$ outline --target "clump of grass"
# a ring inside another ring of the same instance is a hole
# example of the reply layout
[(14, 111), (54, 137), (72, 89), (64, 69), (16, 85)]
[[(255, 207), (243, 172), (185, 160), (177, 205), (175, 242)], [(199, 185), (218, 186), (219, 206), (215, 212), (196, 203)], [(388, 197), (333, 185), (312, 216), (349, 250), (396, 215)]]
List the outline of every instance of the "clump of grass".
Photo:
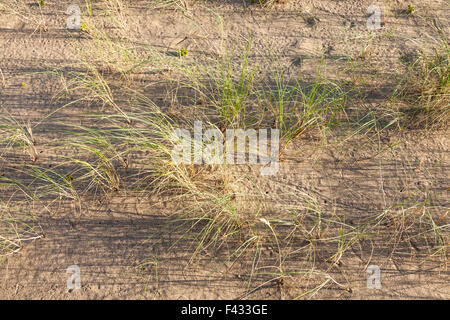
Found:
[(294, 80), (287, 77), (286, 73), (278, 59), (269, 53), (267, 58), (270, 68), (265, 68), (255, 64), (251, 65), (249, 60), (251, 53), (251, 44), (249, 40), (245, 47), (239, 46), (232, 49), (227, 49), (223, 55), (213, 62), (205, 66), (182, 66), (182, 74), (188, 76), (188, 80), (180, 84), (194, 89), (206, 106), (212, 106), (217, 111), (218, 119), (217, 126), (223, 131), (229, 128), (278, 128), (285, 145), (308, 130), (317, 129), (325, 133), (338, 122), (338, 119), (345, 107), (348, 94), (342, 86), (326, 79), (322, 76), (319, 68), (314, 78), (308, 79), (300, 77)]
[(111, 141), (108, 135), (104, 135), (102, 131), (92, 128), (86, 128), (78, 125), (78, 133), (72, 134), (72, 138), (67, 145), (83, 154), (76, 157), (70, 157), (69, 160), (76, 165), (77, 169), (73, 174), (77, 175), (77, 181), (87, 181), (87, 189), (100, 188), (105, 195), (110, 191), (119, 191), (121, 188), (121, 178), (117, 170), (117, 166), (116, 162), (120, 161), (124, 161), (117, 149)]
[(224, 48), (224, 54), (220, 57), (215, 57), (201, 64), (187, 65), (180, 65), (177, 69), (184, 78), (178, 81), (181, 86), (193, 89), (195, 94), (199, 96), (198, 100), (202, 100), (204, 105), (212, 106), (218, 114), (219, 120), (218, 127), (222, 130), (229, 128), (244, 128), (249, 125), (247, 112), (250, 105), (253, 103), (251, 98), (254, 93), (253, 85), (256, 72), (256, 67), (249, 66), (250, 42), (248, 42), (244, 48), (239, 48), (238, 54), (234, 53), (234, 49)]
[(291, 82), (286, 79), (280, 68), (276, 69), (272, 74), (271, 79), (275, 80), (275, 85), (266, 87), (259, 92), (260, 100), (264, 108), (269, 111), (269, 118), (275, 118), (274, 124), (279, 130), (285, 145), (308, 130), (315, 128), (324, 133), (337, 123), (339, 115), (345, 108), (347, 94), (341, 85), (336, 84), (325, 79), (321, 75), (319, 66), (316, 76), (310, 82), (298, 80)]
[(33, 199), (27, 187), (20, 183), (14, 181), (9, 178), (0, 175), (0, 260), (0, 264), (6, 256), (19, 252), (25, 242), (41, 238), (43, 234), (35, 218), (30, 209), (30, 203)]
[(235, 75), (232, 56), (224, 57), (218, 70), (219, 72), (214, 79), (216, 92), (218, 93), (217, 99), (211, 97), (210, 100), (216, 107), (222, 120), (221, 126), (225, 128), (232, 127), (246, 127), (246, 119), (247, 105), (252, 94), (255, 70), (250, 70), (248, 64), (249, 50), (248, 46), (241, 57), (237, 78)]
[(422, 53), (412, 64), (407, 66), (407, 71), (404, 79), (397, 91), (397, 97), (409, 105), (402, 109), (405, 114), (405, 122), (407, 127), (416, 128), (441, 128), (448, 125), (450, 117), (450, 48), (447, 41), (443, 40), (441, 47), (433, 49), (433, 54)]
[(27, 152), (33, 162), (37, 161), (38, 155), (36, 148), (36, 141), (33, 134), (33, 128), (30, 122), (24, 123), (20, 123), (17, 119), (12, 116), (6, 111), (4, 111), (4, 115), (0, 115), (0, 145), (3, 149), (0, 155), (1, 156), (11, 148), (18, 146), (23, 148), (24, 151)]
[(94, 67), (100, 69), (107, 69), (110, 73), (119, 72), (121, 76), (126, 78), (131, 72), (140, 72), (147, 61), (140, 52), (139, 48), (133, 44), (131, 40), (123, 37), (119, 32), (125, 27), (120, 25), (121, 21), (112, 21), (119, 31), (117, 32), (106, 32), (105, 29), (97, 25), (93, 19), (87, 19), (80, 27), (86, 36), (91, 40), (90, 44), (84, 46), (80, 52), (82, 59), (89, 68)]
[[(82, 92), (83, 96), (75, 101), (71, 102), (70, 104), (82, 101), (92, 102), (99, 101), (102, 103), (102, 107), (108, 106), (117, 111), (126, 118), (128, 117), (116, 101), (115, 97), (109, 83), (96, 67), (89, 64), (85, 64), (88, 70), (87, 72), (74, 74), (70, 81), (71, 83), (68, 88), (68, 92)], [(130, 119), (126, 120), (130, 123)]]

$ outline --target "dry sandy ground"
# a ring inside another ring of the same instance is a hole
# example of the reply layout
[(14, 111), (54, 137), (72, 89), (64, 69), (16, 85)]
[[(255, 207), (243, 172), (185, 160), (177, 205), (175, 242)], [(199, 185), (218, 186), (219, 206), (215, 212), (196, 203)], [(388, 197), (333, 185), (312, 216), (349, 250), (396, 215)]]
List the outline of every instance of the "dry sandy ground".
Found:
[[(0, 266), (0, 299), (235, 299), (247, 292), (251, 258), (235, 269), (211, 257), (189, 266), (189, 243), (179, 242), (174, 246), (175, 233), (167, 232), (161, 235), (165, 212), (171, 209), (158, 199), (146, 199), (125, 193), (107, 199), (102, 203), (85, 203), (86, 210), (77, 221), (69, 204), (50, 214), (40, 207), (35, 212), (45, 237), (25, 243), (19, 252), (8, 257)], [(402, 54), (419, 50), (433, 42), (433, 17), (439, 17), (445, 32), (449, 34), (449, 2), (441, 0), (413, 1), (419, 14), (409, 17), (402, 16), (397, 10), (408, 5), (406, 1), (374, 1), (382, 7), (384, 27), (374, 39), (370, 40), (366, 26), (366, 9), (373, 1), (328, 1), (296, 0), (268, 9), (261, 9), (254, 5), (245, 8), (241, 0), (206, 1), (223, 19), (225, 30), (230, 37), (252, 34), (255, 53), (272, 48), (288, 71), (294, 73), (300, 68), (306, 72), (314, 70), (323, 54), (327, 62), (325, 71), (332, 79), (342, 68), (341, 57), (358, 56), (365, 47), (371, 58), (364, 72), (357, 69), (345, 76), (360, 80), (361, 88), (371, 94), (365, 103), (375, 107), (383, 106), (387, 93), (394, 83), (394, 71)], [(426, 187), (430, 194), (436, 194), (435, 201), (448, 208), (449, 145), (448, 130), (434, 132), (408, 131), (384, 134), (382, 144), (396, 147), (380, 152), (372, 145), (363, 146), (356, 136), (343, 147), (316, 152), (306, 137), (294, 142), (285, 156), (277, 176), (262, 178), (255, 168), (243, 167), (265, 195), (266, 212), (297, 206), (298, 199), (291, 194), (304, 192), (315, 195), (326, 212), (345, 212), (347, 217), (359, 217), (401, 202), (407, 194)], [(47, 30), (35, 29), (37, 25), (12, 15), (0, 14), (0, 67), (4, 78), (0, 90), (0, 104), (12, 114), (36, 121), (59, 105), (52, 98), (61, 85), (48, 74), (38, 73), (54, 67), (74, 69), (79, 59), (76, 48), (88, 41), (65, 29), (66, 8), (77, 1), (48, 1), (42, 9)], [(437, 257), (423, 259), (427, 254), (420, 244), (400, 245), (396, 249), (391, 234), (381, 235), (372, 248), (369, 243), (354, 244), (339, 267), (318, 264), (317, 269), (326, 269), (346, 286), (327, 284), (313, 298), (364, 299), (446, 299), (450, 298), (449, 273), (445, 262)], [(171, 10), (144, 10), (143, 1), (134, 1), (123, 14), (136, 38), (146, 41), (163, 52), (175, 51), (182, 45), (189, 49), (189, 56), (195, 56), (196, 52), (213, 52), (220, 43), (216, 17), (194, 1), (186, 1), (191, 18)], [(277, 299), (291, 299), (322, 282), (312, 276), (308, 279), (292, 277), (281, 284), (274, 282), (251, 293), (248, 298)], [(382, 273), (382, 287), (378, 291), (366, 288), (366, 268), (369, 263), (379, 265)], [(70, 292), (66, 286), (66, 268), (71, 265), (80, 265), (82, 289)], [(137, 268), (138, 261), (158, 256), (157, 268), (151, 264), (145, 269)], [(35, 135), (41, 139), (52, 134), (47, 127), (39, 126)], [(319, 19), (314, 26), (308, 25), (304, 18), (311, 15)], [(303, 258), (292, 256), (289, 265), (295, 266)], [(26, 157), (22, 156), (16, 160), (19, 168)], [(440, 217), (448, 222), (448, 210)], [(272, 249), (266, 249), (269, 260)], [(255, 283), (263, 283), (262, 279), (255, 279)]]

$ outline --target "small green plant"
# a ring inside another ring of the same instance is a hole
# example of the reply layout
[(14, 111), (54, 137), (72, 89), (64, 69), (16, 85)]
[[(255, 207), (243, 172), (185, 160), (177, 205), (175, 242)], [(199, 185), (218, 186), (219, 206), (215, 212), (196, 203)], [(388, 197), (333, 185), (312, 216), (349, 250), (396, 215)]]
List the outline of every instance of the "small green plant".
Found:
[(180, 57), (186, 56), (188, 54), (188, 50), (186, 48), (182, 47), (183, 48), (179, 48), (181, 49), (177, 51), (177, 55)]
[(40, 0), (38, 3), (39, 7), (41, 7), (45, 5), (45, 0)]
[(415, 11), (415, 7), (416, 6), (409, 4), (407, 9), (407, 13), (412, 15)]

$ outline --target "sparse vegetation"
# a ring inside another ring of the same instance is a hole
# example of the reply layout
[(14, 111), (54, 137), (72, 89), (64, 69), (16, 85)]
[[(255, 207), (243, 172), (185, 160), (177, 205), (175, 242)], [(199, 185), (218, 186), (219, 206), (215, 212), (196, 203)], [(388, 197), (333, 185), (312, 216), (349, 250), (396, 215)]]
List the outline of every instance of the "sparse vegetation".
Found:
[[(434, 259), (446, 271), (449, 239), (448, 207), (442, 185), (439, 192), (427, 185), (418, 183), (415, 170), (434, 181), (434, 171), (445, 170), (445, 165), (437, 164), (431, 170), (398, 161), (387, 170), (405, 170), (405, 174), (385, 185), (385, 176), (395, 173), (383, 171), (382, 165), (398, 156), (396, 149), (404, 141), (393, 141), (396, 135), (413, 128), (446, 130), (450, 119), (449, 46), (446, 40), (431, 53), (424, 53), (407, 65), (398, 85), (375, 107), (369, 103), (373, 89), (331, 75), (331, 67), (341, 61), (328, 61), (322, 56), (312, 60), (310, 69), (287, 67), (286, 58), (267, 45), (255, 49), (252, 37), (228, 37), (220, 25), (221, 39), (213, 51), (189, 50), (175, 41), (164, 50), (133, 34), (127, 20), (113, 15), (126, 10), (126, 2), (106, 0), (94, 4), (85, 0), (87, 15), (83, 20), (78, 46), (76, 66), (48, 69), (43, 73), (62, 84), (51, 110), (32, 123), (5, 109), (0, 118), (0, 257), (17, 252), (25, 241), (40, 239), (39, 224), (30, 207), (57, 216), (62, 204), (69, 203), (75, 221), (90, 212), (91, 207), (108, 204), (113, 197), (152, 199), (167, 206), (160, 214), (165, 222), (158, 235), (148, 235), (158, 243), (168, 235), (175, 235), (168, 248), (175, 256), (181, 252), (187, 265), (200, 266), (206, 258), (245, 279), (242, 294), (235, 298), (247, 298), (262, 289), (274, 285), (284, 299), (289, 282), (306, 284), (289, 292), (290, 299), (313, 298), (330, 286), (348, 294), (356, 283), (348, 278), (356, 267), (347, 265), (347, 257), (358, 258), (361, 265), (369, 264), (374, 256), (391, 259), (401, 249), (401, 257), (419, 263)], [(285, 165), (277, 177), (261, 178), (252, 171), (257, 165), (235, 166), (231, 165), (175, 163), (171, 155), (177, 141), (173, 130), (180, 128), (193, 132), (195, 120), (224, 133), (228, 129), (256, 130), (275, 127), (280, 133), (280, 162)], [(157, 282), (163, 265), (154, 252), (143, 252), (137, 270)], [(321, 161), (327, 163), (312, 174), (331, 179), (309, 187), (311, 177), (298, 173), (299, 182), (286, 178), (289, 172), (319, 166)], [(188, 4), (178, 1), (151, 1), (150, 8), (188, 10)], [(354, 173), (343, 176), (348, 164), (362, 163), (355, 171), (368, 171), (366, 179), (355, 188)], [(1, 6), (30, 22), (28, 8), (8, 3)], [(346, 60), (367, 67), (365, 48), (358, 59)], [(312, 27), (320, 20), (313, 15), (303, 18)], [(251, 0), (252, 3), (266, 4), (285, 1)], [(36, 137), (37, 127), (52, 128), (50, 133), (43, 131)], [(408, 14), (414, 14), (415, 7), (408, 4)], [(16, 156), (26, 154), (18, 166)], [(105, 21), (95, 20), (107, 11)], [(356, 205), (347, 197), (356, 194)], [(370, 166), (377, 166), (375, 178)], [(197, 38), (192, 46), (201, 46)], [(149, 287), (147, 282), (144, 291), (145, 298)]]
[(442, 44), (439, 48), (434, 48), (432, 53), (423, 53), (414, 61), (406, 66), (407, 69), (405, 77), (400, 86), (398, 96), (402, 100), (407, 103), (403, 108), (405, 116), (405, 125), (412, 128), (426, 127), (425, 128), (447, 127), (450, 120), (450, 71), (449, 67), (450, 61), (450, 48), (447, 40), (442, 40)]

